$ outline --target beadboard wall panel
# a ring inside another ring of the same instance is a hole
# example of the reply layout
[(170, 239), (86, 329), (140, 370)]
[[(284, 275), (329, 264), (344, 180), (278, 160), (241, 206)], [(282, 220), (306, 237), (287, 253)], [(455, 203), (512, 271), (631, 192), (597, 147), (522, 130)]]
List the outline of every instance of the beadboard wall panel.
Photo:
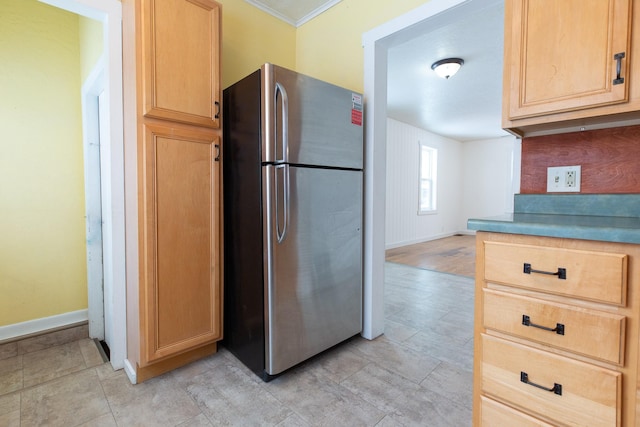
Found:
[[(499, 215), (513, 210), (513, 193), (517, 192), (520, 180), (519, 171), (520, 140), (510, 136), (495, 139), (464, 142), (449, 139), (392, 119), (387, 120), (386, 203), (385, 242), (388, 249), (435, 239), (466, 231), (467, 218)], [(418, 215), (418, 193), (419, 145), (420, 141), (438, 149), (437, 213)]]
[(581, 165), (581, 193), (593, 194), (606, 193), (640, 193), (640, 126), (625, 127), (525, 138), (523, 138), (522, 145), (521, 194), (537, 194), (546, 193), (547, 167), (564, 166)]
[[(450, 235), (466, 228), (466, 222), (460, 213), (462, 180), (461, 154), (462, 144), (457, 141), (440, 136), (389, 118), (387, 125), (386, 220), (386, 231), (385, 238), (387, 248), (401, 246)], [(418, 215), (418, 193), (419, 143), (424, 141), (428, 146), (438, 149), (437, 212), (432, 214)]]

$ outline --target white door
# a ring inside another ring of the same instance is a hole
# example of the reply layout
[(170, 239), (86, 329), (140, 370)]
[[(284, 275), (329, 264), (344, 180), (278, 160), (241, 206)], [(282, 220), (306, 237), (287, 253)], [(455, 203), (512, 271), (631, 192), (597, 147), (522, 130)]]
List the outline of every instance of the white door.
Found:
[(104, 126), (100, 126), (101, 118), (101, 111), (105, 110), (104, 74), (100, 72), (84, 94), (83, 101), (83, 125), (84, 131), (83, 148), (84, 154), (86, 241), (89, 324), (89, 334), (91, 338), (105, 339), (103, 271), (102, 202), (101, 179), (101, 139), (104, 139)]

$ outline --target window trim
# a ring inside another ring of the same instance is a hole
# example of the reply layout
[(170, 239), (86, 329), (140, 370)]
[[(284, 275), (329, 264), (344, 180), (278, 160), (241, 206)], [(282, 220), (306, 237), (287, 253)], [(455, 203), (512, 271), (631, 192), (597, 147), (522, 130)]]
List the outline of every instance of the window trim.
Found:
[[(430, 215), (437, 214), (437, 161), (438, 149), (429, 145), (422, 141), (418, 141), (419, 151), (418, 160), (419, 158), (418, 175), (418, 204), (417, 215)], [(422, 209), (423, 200), (422, 193), (422, 184), (424, 180), (431, 181), (431, 193), (430, 191), (431, 198), (430, 205), (434, 207), (431, 209)], [(423, 165), (423, 151), (430, 152), (429, 157), (431, 175), (426, 179), (422, 177)]]

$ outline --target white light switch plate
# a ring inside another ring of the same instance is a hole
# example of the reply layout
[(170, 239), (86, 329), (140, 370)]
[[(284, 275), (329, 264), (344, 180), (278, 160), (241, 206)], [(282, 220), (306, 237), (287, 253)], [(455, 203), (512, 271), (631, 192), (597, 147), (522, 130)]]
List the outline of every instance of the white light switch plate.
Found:
[(547, 167), (547, 192), (580, 192), (581, 170), (581, 166), (575, 166)]

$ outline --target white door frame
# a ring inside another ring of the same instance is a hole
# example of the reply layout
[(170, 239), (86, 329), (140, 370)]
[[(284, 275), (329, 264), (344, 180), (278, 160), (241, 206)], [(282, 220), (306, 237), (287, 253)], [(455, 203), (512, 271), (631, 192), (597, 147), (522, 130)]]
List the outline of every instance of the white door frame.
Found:
[(384, 333), (385, 215), (387, 114), (387, 60), (389, 48), (406, 41), (418, 35), (447, 24), (463, 15), (471, 14), (505, 0), (432, 0), (425, 4), (368, 32), (363, 34), (364, 64), (365, 134), (365, 220), (364, 245), (364, 311), (362, 336), (368, 339), (373, 339)]
[[(106, 92), (109, 103), (106, 117), (108, 124), (108, 137), (101, 149), (103, 169), (102, 173), (103, 227), (103, 245), (105, 293), (104, 298), (106, 311), (113, 310), (110, 315), (105, 312), (105, 318), (111, 318), (113, 338), (110, 347), (111, 363), (114, 369), (123, 368), (126, 355), (126, 291), (125, 250), (125, 206), (123, 117), (122, 44), (122, 3), (118, 0), (39, 0), (45, 3), (71, 12), (103, 22), (103, 47), (106, 75)], [(130, 230), (135, 235), (138, 230)]]
[[(101, 199), (101, 181), (108, 178), (102, 176), (102, 170), (107, 168), (101, 165), (101, 158), (105, 157), (101, 152), (102, 142), (109, 141), (107, 126), (100, 126), (101, 122), (106, 124), (108, 120), (104, 110), (108, 109), (108, 99), (105, 91), (106, 83), (104, 57), (101, 57), (83, 85), (82, 90), (83, 154), (84, 160), (86, 243), (87, 265), (88, 300), (89, 337), (104, 340), (111, 346), (112, 337), (105, 338), (105, 323), (111, 322), (110, 318), (105, 319), (104, 294), (112, 291), (104, 289), (102, 219), (108, 212), (102, 212), (102, 207), (105, 203)], [(112, 313), (106, 313), (108, 317)]]

